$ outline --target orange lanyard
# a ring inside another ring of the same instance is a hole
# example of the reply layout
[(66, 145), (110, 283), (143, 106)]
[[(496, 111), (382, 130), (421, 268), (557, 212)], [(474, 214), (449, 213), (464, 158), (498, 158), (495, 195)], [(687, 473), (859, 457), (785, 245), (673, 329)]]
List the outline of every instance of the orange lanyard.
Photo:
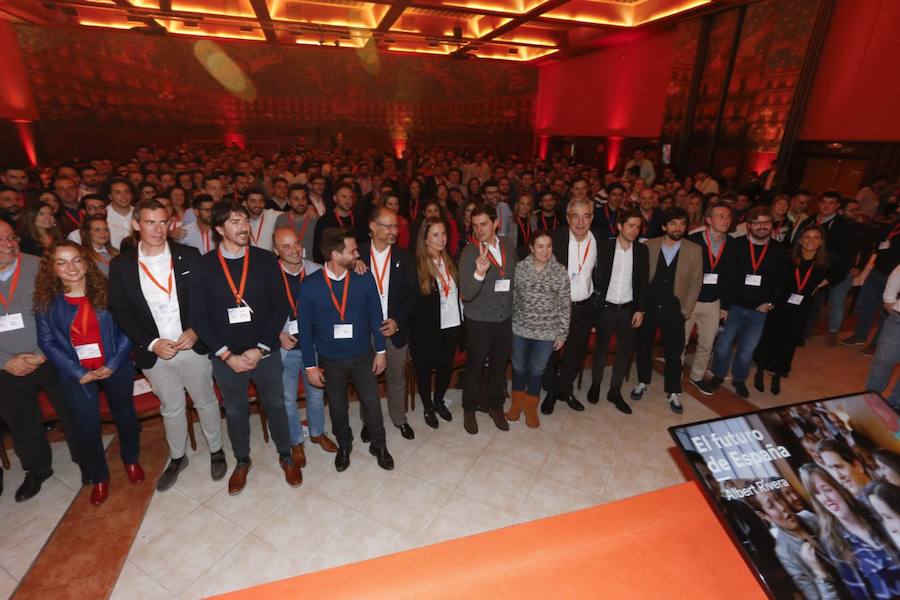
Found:
[(768, 249), (768, 243), (767, 241), (757, 261), (756, 259), (754, 245), (749, 239), (748, 241), (750, 252), (751, 263), (754, 274), (756, 274), (764, 259)]
[[(309, 223), (309, 218), (304, 218), (299, 237), (299, 238), (302, 245)], [(288, 214), (288, 219), (291, 225), (291, 229), (295, 229), (295, 223), (292, 212), (291, 210)]]
[[(201, 237), (204, 247), (204, 254), (209, 252), (210, 248), (210, 231), (208, 228), (205, 234), (201, 232)], [(198, 229), (199, 232), (199, 226)]]
[(888, 236), (886, 241), (889, 241), (900, 233), (900, 224), (899, 224), (897, 225), (896, 225)]
[(616, 225), (613, 219), (611, 219), (610, 212), (608, 205), (604, 204), (603, 206), (605, 215), (610, 233), (616, 237), (617, 233)]
[[(541, 213), (541, 217), (543, 228), (543, 229), (548, 231), (551, 229), (547, 225), (546, 217), (542, 214)], [(552, 224), (552, 229), (555, 229), (557, 226), (557, 217), (554, 213)]]
[(519, 229), (522, 233), (524, 245), (528, 247), (531, 235), (531, 231), (530, 220), (528, 222), (528, 227), (526, 228), (522, 218), (517, 215), (516, 218), (518, 225)]
[[(345, 228), (346, 227), (342, 218), (338, 213), (336, 209), (333, 212), (341, 228)], [(349, 216), (351, 227), (355, 227), (355, 221), (354, 214), (350, 211)]]
[(488, 259), (492, 264), (496, 266), (500, 274), (501, 279), (505, 277), (505, 266), (506, 262), (505, 257), (505, 248), (500, 240), (498, 238), (498, 245), (500, 249), (501, 257), (501, 263), (498, 264), (488, 246), (484, 244), (485, 247), (488, 248), (487, 255)]
[(239, 307), (243, 303), (243, 299), (247, 278), (249, 263), (249, 258), (250, 250), (248, 246), (245, 251), (240, 284), (240, 288), (236, 288), (234, 281), (226, 264), (220, 248), (216, 249), (219, 261), (226, 278), (228, 284), (235, 298), (236, 303)]
[(445, 297), (449, 298), (451, 287), (451, 278), (448, 271), (446, 278), (444, 275), (444, 268), (445, 268), (443, 260), (436, 266), (436, 271)]
[(253, 241), (254, 245), (258, 245), (265, 217), (264, 211), (260, 218), (259, 225), (258, 224), (256, 235), (254, 236), (251, 228), (251, 238)]
[[(145, 274), (156, 287), (167, 294), (167, 297), (171, 298), (171, 293), (173, 281), (174, 260), (172, 259), (170, 266), (170, 270), (167, 282), (167, 287), (163, 287), (152, 274), (146, 265), (141, 261), (139, 261), (139, 265)], [(225, 273), (228, 273), (227, 269)]]
[(417, 198), (414, 205), (411, 200), (411, 202), (410, 203), (410, 209), (411, 217), (414, 221), (415, 220), (417, 216), (419, 208), (419, 201)]
[(21, 268), (21, 258), (17, 257), (17, 264), (11, 281), (9, 293), (9, 299), (7, 300), (1, 292), (0, 295), (0, 303), (2, 303), (7, 313), (9, 312), (9, 307), (13, 301), (19, 279)]
[[(582, 270), (588, 256), (590, 249), (591, 243), (591, 239), (592, 238), (588, 237), (586, 247), (584, 252), (580, 260), (578, 267), (578, 273), (580, 274)], [(578, 243), (575, 247), (577, 248)]]
[[(288, 280), (287, 275), (282, 267), (281, 273), (286, 293), (288, 299), (294, 316), (296, 321), (298, 313), (298, 309), (297, 304), (292, 294)], [(298, 275), (299, 275), (301, 282), (305, 279), (305, 271), (301, 269)]]
[(336, 296), (333, 291), (331, 280), (327, 273), (325, 273), (325, 281), (330, 293), (333, 304), (339, 314), (341, 322), (343, 322), (345, 318), (350, 277), (350, 271), (345, 271), (345, 283), (341, 303), (339, 306)]
[(386, 259), (382, 265), (380, 273), (378, 267), (373, 246), (370, 250), (370, 259), (373, 274), (379, 291), (379, 295), (384, 296), (384, 278), (389, 268), (391, 257), (391, 247), (388, 248)]
[(76, 227), (81, 225), (83, 218), (80, 211), (77, 213), (79, 217), (77, 220), (67, 209), (62, 209), (65, 215), (70, 221), (76, 225)]
[(795, 279), (797, 286), (797, 290), (798, 294), (802, 293), (802, 292), (808, 281), (811, 275), (813, 268), (814, 267), (810, 266), (801, 282), (800, 273), (800, 269), (798, 265), (795, 269)]
[[(714, 259), (712, 252), (712, 242), (708, 229), (704, 231), (707, 244), (707, 250), (711, 271), (715, 272), (715, 270), (723, 254), (725, 245), (727, 240), (727, 236), (723, 239), (717, 254)], [(753, 252), (752, 243), (751, 245), (751, 253)], [(762, 256), (760, 260), (760, 264), (762, 260)], [(757, 269), (754, 266), (754, 271)]]
[(97, 252), (97, 257), (101, 263), (109, 265), (108, 264), (110, 263), (110, 259), (104, 258), (104, 257), (101, 253)]

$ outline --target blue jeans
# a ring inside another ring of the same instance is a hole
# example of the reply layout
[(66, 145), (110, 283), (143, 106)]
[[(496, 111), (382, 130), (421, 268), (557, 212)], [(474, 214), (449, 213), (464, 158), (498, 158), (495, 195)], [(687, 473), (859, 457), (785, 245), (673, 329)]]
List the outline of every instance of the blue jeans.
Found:
[[(892, 311), (884, 321), (882, 332), (878, 340), (877, 350), (870, 368), (866, 384), (866, 389), (882, 392), (890, 381), (894, 368), (900, 360), (900, 314)], [(891, 394), (887, 399), (888, 403), (896, 410), (900, 410), (900, 380), (897, 381)]]
[[(743, 382), (747, 379), (752, 361), (754, 351), (759, 342), (763, 332), (766, 318), (766, 314), (756, 310), (746, 308), (734, 304), (729, 309), (724, 328), (719, 334), (715, 344), (712, 368), (712, 374), (723, 379), (728, 373), (730, 364), (733, 381)], [(736, 344), (736, 348), (732, 362), (732, 348)]]
[(839, 332), (844, 318), (846, 298), (849, 293), (852, 289), (853, 276), (848, 273), (844, 279), (830, 288), (828, 292), (829, 316), (829, 324), (828, 331), (833, 334)]
[(887, 280), (887, 275), (872, 269), (863, 284), (856, 304), (858, 319), (854, 335), (863, 338), (867, 338), (873, 325), (877, 326), (882, 313), (883, 293)]
[(512, 368), (512, 391), (525, 391), (530, 395), (539, 395), (544, 372), (553, 351), (553, 341), (537, 340), (523, 337), (513, 334), (512, 339), (512, 352), (511, 356)]
[(284, 367), (282, 375), (285, 410), (287, 415), (291, 445), (303, 444), (304, 440), (300, 414), (297, 402), (297, 393), (301, 376), (304, 386), (309, 436), (321, 436), (325, 430), (324, 397), (324, 390), (310, 385), (307, 378), (301, 351), (299, 346), (289, 351), (281, 349), (281, 354)]

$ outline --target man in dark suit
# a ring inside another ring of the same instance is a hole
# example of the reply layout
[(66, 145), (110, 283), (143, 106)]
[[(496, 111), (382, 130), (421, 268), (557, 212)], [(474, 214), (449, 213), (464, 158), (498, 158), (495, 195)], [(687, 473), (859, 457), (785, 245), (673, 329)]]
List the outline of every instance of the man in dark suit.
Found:
[(352, 186), (340, 183), (334, 193), (334, 208), (317, 220), (314, 232), (313, 249), (313, 261), (323, 265), (327, 258), (322, 255), (320, 247), (323, 233), (326, 229), (333, 228), (348, 229), (352, 231), (358, 244), (365, 242), (368, 236), (368, 232), (365, 221), (366, 215), (361, 209), (363, 205), (355, 203), (355, 193)]
[(552, 354), (543, 378), (543, 386), (547, 394), (541, 406), (542, 414), (552, 414), (556, 400), (563, 400), (572, 410), (581, 411), (585, 408), (573, 395), (573, 385), (583, 362), (594, 317), (592, 298), (593, 286), (592, 276), (597, 256), (597, 242), (590, 230), (594, 208), (588, 198), (577, 198), (570, 201), (567, 210), (568, 227), (559, 227), (552, 232), (553, 251), (557, 261), (566, 267), (570, 277), (571, 313), (569, 332), (565, 346)]
[[(410, 326), (418, 294), (416, 286), (416, 266), (408, 254), (396, 246), (398, 227), (397, 214), (387, 208), (379, 207), (374, 210), (369, 219), (370, 242), (360, 247), (360, 258), (367, 266), (375, 281), (380, 298), (383, 321), (379, 330), (385, 337), (387, 356), (387, 365), (385, 371), (389, 414), (394, 425), (406, 439), (414, 439), (414, 432), (406, 418), (406, 369), (410, 336)], [(364, 413), (360, 412), (363, 422), (361, 434), (364, 443), (368, 441), (368, 431), (365, 425)]]
[(629, 415), (632, 411), (621, 395), (621, 387), (634, 347), (636, 329), (641, 326), (646, 308), (649, 268), (649, 256), (647, 247), (638, 241), (643, 221), (639, 209), (622, 209), (617, 212), (618, 233), (616, 237), (600, 244), (593, 274), (596, 338), (592, 371), (592, 385), (588, 395), (589, 401), (597, 402), (611, 336), (616, 334), (617, 348), (607, 399), (619, 410)]
[(125, 249), (110, 262), (108, 302), (110, 310), (118, 324), (135, 344), (135, 365), (141, 369), (161, 402), (161, 411), (170, 453), (170, 462), (156, 484), (158, 491), (165, 491), (175, 484), (179, 474), (188, 464), (186, 453), (187, 429), (185, 388), (190, 394), (211, 452), (211, 475), (214, 480), (222, 479), (228, 469), (222, 445), (221, 425), (218, 403), (213, 390), (211, 364), (206, 355), (208, 351), (191, 327), (189, 279), (200, 255), (196, 249), (167, 240), (169, 213), (165, 206), (156, 200), (144, 200), (138, 204), (133, 214), (133, 227), (140, 235), (138, 246)]

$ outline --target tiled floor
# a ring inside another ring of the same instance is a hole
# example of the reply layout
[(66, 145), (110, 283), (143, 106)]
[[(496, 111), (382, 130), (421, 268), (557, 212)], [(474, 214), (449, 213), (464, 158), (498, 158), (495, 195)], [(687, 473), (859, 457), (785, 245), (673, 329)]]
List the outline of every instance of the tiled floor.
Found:
[[(304, 483), (298, 490), (287, 487), (276, 461), (273, 445), (263, 443), (258, 422), (253, 418), (252, 470), (244, 493), (228, 497), (224, 482), (211, 482), (204, 443), (171, 491), (154, 495), (113, 594), (113, 598), (197, 598), (553, 515), (658, 489), (685, 480), (671, 453), (667, 426), (716, 417), (716, 413), (687, 392), (684, 397), (685, 414), (676, 416), (666, 406), (660, 375), (656, 373), (650, 390), (642, 401), (633, 403), (634, 415), (624, 416), (604, 400), (578, 414), (562, 405), (535, 430), (513, 423), (509, 432), (499, 432), (485, 415), (478, 414), (480, 433), (472, 437), (462, 430), (459, 389), (450, 391), (454, 421), (434, 431), (423, 424), (420, 407), (409, 419), (416, 432), (415, 441), (404, 440), (395, 428), (388, 427), (388, 445), (397, 465), (391, 473), (379, 469), (364, 444), (356, 442), (350, 468), (340, 475), (333, 469), (333, 456), (308, 443)], [(74, 495), (78, 477), (61, 466), (37, 501), (16, 505), (8, 492), (0, 500), (0, 597), (8, 596)], [(870, 359), (849, 348), (826, 348), (820, 335), (796, 356), (794, 377), (784, 380), (780, 397), (754, 392), (749, 400), (760, 407), (861, 390)], [(7, 486), (22, 478), (14, 471), (7, 474)], [(737, 400), (722, 391), (719, 406)]]

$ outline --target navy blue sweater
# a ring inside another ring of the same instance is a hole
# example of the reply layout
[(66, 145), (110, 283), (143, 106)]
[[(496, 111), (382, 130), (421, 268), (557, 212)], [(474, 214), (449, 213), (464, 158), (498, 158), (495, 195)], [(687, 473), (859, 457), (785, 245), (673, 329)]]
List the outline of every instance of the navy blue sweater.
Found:
[[(373, 339), (376, 351), (385, 351), (385, 340), (379, 329), (382, 322), (381, 305), (374, 279), (369, 275), (359, 275), (352, 271), (347, 272), (350, 279), (345, 318), (342, 322), (325, 281), (326, 273), (324, 268), (306, 277), (300, 291), (299, 308), (300, 320), (299, 324), (300, 346), (306, 368), (316, 366), (316, 354), (332, 360), (345, 360), (354, 358), (371, 350)], [(353, 337), (346, 339), (334, 339), (334, 326), (340, 323), (353, 325)], [(340, 281), (331, 280), (333, 292), (339, 304), (342, 299), (346, 277)]]

